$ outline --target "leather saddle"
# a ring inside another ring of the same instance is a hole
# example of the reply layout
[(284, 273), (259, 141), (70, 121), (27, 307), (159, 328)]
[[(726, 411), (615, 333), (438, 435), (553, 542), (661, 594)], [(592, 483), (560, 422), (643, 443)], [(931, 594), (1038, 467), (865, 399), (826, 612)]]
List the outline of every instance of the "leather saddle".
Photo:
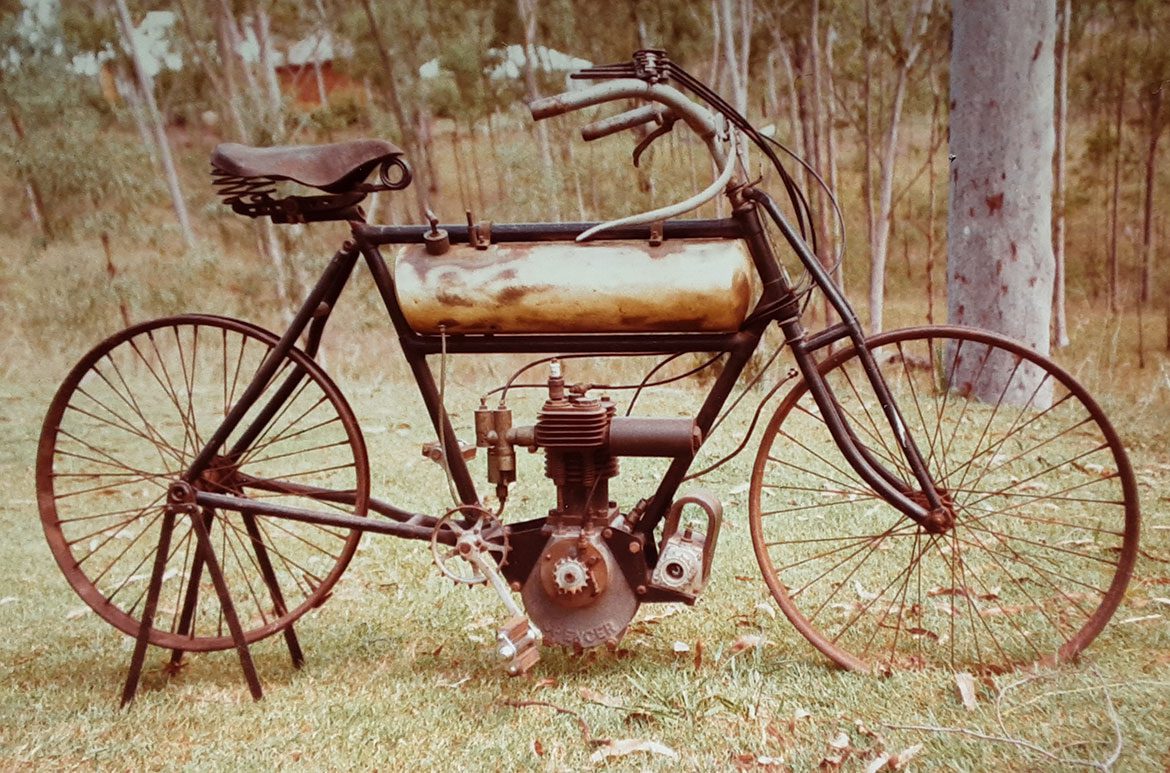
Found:
[(377, 168), (400, 157), (404, 151), (388, 141), (375, 139), (364, 139), (329, 144), (256, 147), (235, 143), (224, 143), (217, 146), (210, 157), (213, 170), (221, 175), (244, 179), (263, 178), (274, 181), (289, 180), (330, 193), (343, 193), (353, 191)]

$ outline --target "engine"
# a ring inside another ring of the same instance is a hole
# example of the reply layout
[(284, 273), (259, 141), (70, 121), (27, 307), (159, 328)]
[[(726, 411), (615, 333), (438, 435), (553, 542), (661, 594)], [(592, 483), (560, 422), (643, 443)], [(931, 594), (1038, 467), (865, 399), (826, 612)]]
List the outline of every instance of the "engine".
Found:
[(716, 526), (708, 529), (709, 539), (702, 534), (677, 535), (678, 515), (672, 507), (662, 548), (668, 559), (653, 576), (648, 567), (643, 535), (634, 531), (609, 494), (609, 480), (618, 475), (620, 456), (692, 457), (701, 443), (701, 433), (693, 420), (615, 417), (615, 405), (605, 396), (593, 397), (585, 387), (566, 388), (558, 363), (554, 361), (548, 383), (548, 397), (532, 426), (512, 427), (510, 410), (482, 405), (476, 413), (476, 445), (488, 448), (488, 477), (503, 502), (509, 483), (515, 480), (515, 447), (545, 453), (545, 473), (556, 487), (556, 503), (544, 518), (508, 526), (509, 556), (502, 570), (514, 591), (519, 591), (527, 614), (543, 635), (543, 643), (581, 649), (601, 645), (616, 646), (643, 600), (694, 600), (704, 583), (720, 514), (701, 502)]

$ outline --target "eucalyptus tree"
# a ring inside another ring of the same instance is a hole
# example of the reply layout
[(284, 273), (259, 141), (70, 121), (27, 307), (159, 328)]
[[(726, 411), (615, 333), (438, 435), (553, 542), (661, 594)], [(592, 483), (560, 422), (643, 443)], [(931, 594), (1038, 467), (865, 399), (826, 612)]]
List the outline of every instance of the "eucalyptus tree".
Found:
[[(1049, 351), (1053, 279), (1053, 257), (1051, 240), (1055, 14), (1055, 0), (952, 0), (953, 28), (950, 80), (950, 149), (952, 158), (948, 228), (948, 314), (951, 322), (993, 330), (1010, 336), (1045, 354)], [(1019, 402), (1030, 400), (1033, 390), (1045, 390), (1034, 373), (1015, 374), (1010, 359), (983, 364), (974, 352), (961, 359), (954, 378), (981, 398)], [(1002, 394), (1010, 381), (1011, 394)]]

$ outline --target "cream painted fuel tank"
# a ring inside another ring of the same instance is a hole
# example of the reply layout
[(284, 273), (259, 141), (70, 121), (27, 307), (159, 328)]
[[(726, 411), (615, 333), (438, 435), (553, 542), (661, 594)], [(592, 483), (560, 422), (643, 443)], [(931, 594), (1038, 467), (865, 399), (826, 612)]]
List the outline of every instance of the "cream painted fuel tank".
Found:
[(481, 251), (467, 245), (452, 245), (444, 255), (428, 255), (423, 245), (404, 245), (395, 253), (394, 276), (399, 303), (410, 326), (419, 333), (438, 333), (441, 325), (450, 333), (726, 332), (737, 330), (756, 301), (758, 280), (746, 245), (740, 240), (709, 239), (705, 240), (668, 240), (657, 246), (627, 241), (598, 241), (581, 245), (562, 242), (500, 243)]

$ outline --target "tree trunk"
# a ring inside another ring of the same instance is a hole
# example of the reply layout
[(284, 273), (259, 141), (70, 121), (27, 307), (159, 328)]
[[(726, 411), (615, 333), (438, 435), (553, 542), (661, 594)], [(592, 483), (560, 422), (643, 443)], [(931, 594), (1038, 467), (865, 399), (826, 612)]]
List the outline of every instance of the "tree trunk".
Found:
[(1066, 311), (1065, 216), (1065, 187), (1068, 93), (1068, 61), (1069, 33), (1071, 21), (1071, 0), (1063, 0), (1058, 20), (1059, 28), (1056, 40), (1055, 71), (1057, 93), (1054, 116), (1055, 137), (1054, 172), (1054, 214), (1053, 241), (1054, 263), (1053, 329), (1053, 345), (1059, 349), (1069, 345)]
[(893, 186), (902, 109), (908, 80), (907, 69), (901, 69), (897, 72), (892, 105), (890, 111), (890, 120), (882, 148), (882, 155), (878, 163), (879, 179), (877, 209), (873, 232), (873, 242), (871, 246), (871, 264), (869, 288), (869, 320), (871, 333), (878, 333), (883, 328), (885, 279), (889, 240), (893, 214)]
[[(530, 103), (541, 97), (537, 82), (534, 63), (537, 56), (537, 40), (536, 33), (538, 17), (538, 0), (517, 0), (517, 7), (524, 30), (525, 47), (523, 72), (526, 86), (526, 97)], [(542, 162), (549, 180), (555, 181), (559, 180), (558, 170), (554, 165), (546, 122), (537, 121), (536, 125)], [(550, 192), (550, 202), (553, 208), (553, 217), (557, 220), (561, 220), (560, 207), (560, 192), (559, 185)]]
[(908, 19), (901, 47), (906, 53), (897, 64), (893, 95), (889, 111), (889, 118), (878, 171), (880, 176), (876, 216), (872, 228), (870, 285), (869, 290), (869, 320), (871, 332), (876, 333), (882, 329), (884, 313), (884, 293), (886, 266), (888, 258), (890, 233), (894, 212), (893, 186), (897, 160), (899, 135), (905, 98), (912, 70), (920, 54), (932, 11), (933, 0), (926, 0), (922, 4), (913, 8)]
[(371, 36), (374, 42), (382, 64), (386, 81), (386, 94), (389, 105), (401, 132), (402, 143), (409, 157), (416, 178), (412, 186), (420, 215), (427, 208), (427, 188), (426, 181), (421, 179), (425, 160), (422, 156), (415, 130), (404, 109), (399, 98), (393, 61), (372, 8), (370, 0), (361, 0)]
[[(47, 218), (46, 210), (40, 188), (35, 178), (29, 175), (25, 181), (25, 187), (29, 205), (30, 214), (45, 239), (49, 240), (53, 238), (53, 233)], [(15, 101), (4, 87), (3, 82), (4, 72), (0, 67), (0, 94), (11, 125), (19, 143), (25, 143), (26, 137), (18, 106)]]
[(270, 33), (270, 17), (260, 3), (254, 5), (252, 25), (259, 47), (259, 64), (263, 78), (267, 122), (274, 139), (279, 141), (283, 139), (285, 131), (283, 116), (283, 100), (276, 72)]
[[(951, 323), (976, 326), (1007, 334), (1045, 355), (1049, 351), (1053, 282), (1053, 259), (1051, 234), (1054, 77), (1055, 0), (953, 0), (950, 147), (952, 159), (948, 229), (948, 315)], [(1045, 405), (1051, 396), (1051, 384), (1029, 369), (1019, 372), (1013, 357), (990, 363), (976, 349), (961, 353), (951, 380), (951, 388), (964, 389), (983, 400)], [(1013, 390), (1004, 393), (1009, 380)]]
[(1126, 68), (1120, 67), (1118, 89), (1115, 105), (1114, 125), (1115, 147), (1111, 193), (1111, 217), (1108, 252), (1108, 305), (1111, 316), (1119, 313), (1119, 277), (1118, 238), (1120, 211), (1121, 165), (1123, 149), (1122, 123), (1123, 119), (1126, 88)]
[(171, 154), (169, 140), (166, 135), (164, 122), (155, 100), (151, 78), (145, 68), (133, 37), (133, 28), (125, 0), (114, 0), (124, 44), (131, 56), (139, 87), (147, 109), (149, 119), (163, 168), (164, 176), (172, 202), (172, 206), (181, 231), (184, 242), (188, 248), (195, 247), (195, 237), (180, 186), (177, 171)]
[(1149, 95), (1149, 118), (1145, 170), (1142, 229), (1142, 265), (1140, 301), (1143, 305), (1149, 301), (1151, 288), (1153, 255), (1154, 251), (1153, 228), (1154, 198), (1156, 180), (1157, 152), (1162, 126), (1162, 92), (1160, 87)]
[[(838, 155), (836, 137), (836, 113), (835, 108), (833, 74), (834, 65), (833, 52), (837, 36), (835, 29), (830, 25), (826, 32), (824, 53), (825, 93), (829, 95), (825, 102), (825, 141), (827, 177), (828, 185), (833, 194), (837, 195), (839, 183), (838, 176)], [(843, 253), (834, 269), (833, 278), (838, 287), (844, 292), (845, 288)], [(832, 255), (838, 252), (838, 239), (844, 235), (833, 233), (826, 245)], [(826, 212), (826, 218), (830, 213)]]

